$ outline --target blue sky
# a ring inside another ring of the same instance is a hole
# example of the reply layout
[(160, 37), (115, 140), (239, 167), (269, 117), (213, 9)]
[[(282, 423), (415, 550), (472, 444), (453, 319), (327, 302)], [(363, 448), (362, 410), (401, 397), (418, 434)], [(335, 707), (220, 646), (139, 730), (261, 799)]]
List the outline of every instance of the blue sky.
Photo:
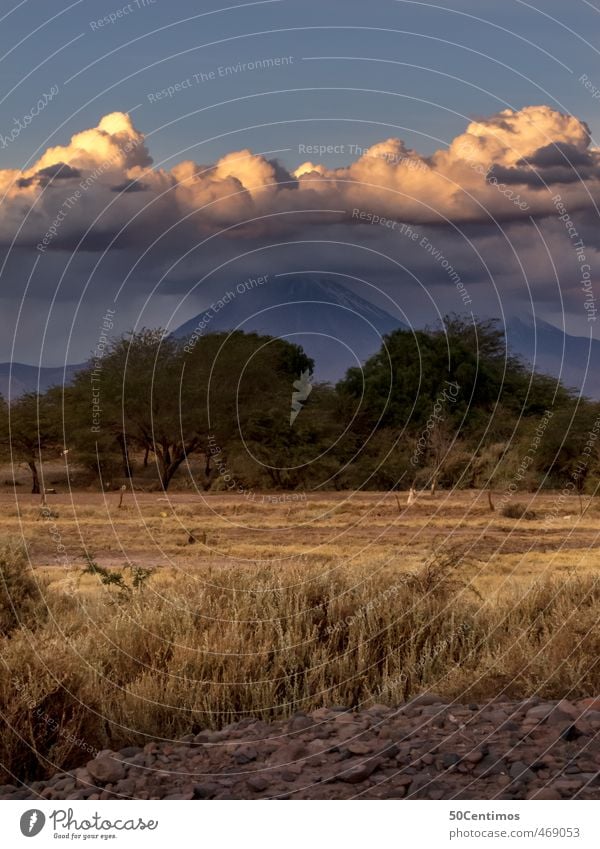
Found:
[[(534, 5), (520, 2), (460, 2), (432, 4), (389, 0), (324, 2), (301, 0), (240, 4), (149, 1), (145, 7), (108, 0), (83, 0), (78, 3), (27, 0), (6, 13), (0, 27), (0, 46), (3, 99), (2, 121), (7, 129), (52, 83), (60, 86), (60, 96), (15, 147), (0, 151), (1, 167), (20, 167), (48, 144), (62, 142), (84, 127), (94, 126), (106, 112), (135, 110), (135, 124), (150, 137), (155, 161), (164, 160), (195, 144), (199, 160), (210, 162), (241, 140), (257, 150), (292, 149), (281, 155), (286, 164), (294, 165), (299, 137), (334, 144), (344, 142), (368, 145), (381, 138), (382, 127), (403, 127), (397, 131), (412, 146), (428, 153), (459, 133), (470, 116), (491, 114), (508, 105), (516, 109), (532, 103), (547, 103), (586, 119), (595, 137), (600, 135), (598, 107), (578, 80), (582, 73), (600, 82), (599, 53), (585, 43), (598, 44), (600, 16), (588, 2), (543, 2), (536, 13)], [(149, 103), (147, 95), (200, 73), (260, 57), (294, 56), (293, 66), (217, 79), (157, 103)], [(91, 29), (96, 21), (128, 6), (133, 9), (111, 24)], [(345, 158), (332, 155), (327, 164), (337, 164)], [(270, 125), (249, 131), (242, 128), (260, 124)]]

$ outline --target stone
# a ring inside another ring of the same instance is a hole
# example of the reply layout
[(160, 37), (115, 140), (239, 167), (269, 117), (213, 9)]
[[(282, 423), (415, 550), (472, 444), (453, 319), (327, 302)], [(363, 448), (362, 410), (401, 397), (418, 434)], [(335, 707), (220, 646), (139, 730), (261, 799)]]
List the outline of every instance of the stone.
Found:
[(90, 773), (87, 769), (83, 768), (79, 768), (75, 770), (76, 786), (81, 787), (87, 787), (95, 782), (94, 781)]
[(349, 752), (355, 755), (364, 755), (369, 754), (373, 751), (374, 745), (364, 742), (358, 741), (348, 743), (345, 747)]
[(249, 746), (245, 746), (236, 750), (233, 754), (234, 759), (237, 764), (242, 765), (249, 763), (257, 759), (258, 755), (256, 748)]
[(290, 719), (288, 723), (290, 730), (297, 731), (306, 730), (304, 729), (312, 728), (314, 724), (313, 720), (309, 717), (305, 715), (296, 715)]
[(526, 799), (549, 800), (562, 800), (562, 796), (557, 790), (550, 787), (543, 787), (529, 791)]
[(205, 784), (197, 784), (193, 786), (193, 799), (201, 800), (202, 799), (212, 799), (216, 795), (219, 790), (218, 785), (211, 783), (207, 783)]
[(564, 699), (557, 703), (556, 709), (572, 719), (577, 719), (581, 716), (582, 710), (568, 700)]
[(552, 714), (555, 709), (555, 705), (548, 703), (544, 703), (528, 710), (525, 717), (526, 722), (532, 722), (535, 724), (545, 721)]
[(583, 736), (581, 732), (577, 728), (574, 723), (565, 727), (561, 732), (561, 738), (566, 741), (570, 742), (575, 740), (581, 736)]
[(373, 758), (358, 764), (340, 774), (339, 779), (345, 782), (352, 784), (360, 783), (370, 777), (375, 770), (380, 766), (380, 760), (376, 758)]
[(256, 792), (263, 792), (268, 788), (269, 782), (262, 776), (257, 775), (249, 777), (246, 782), (250, 789)]
[(511, 766), (509, 770), (509, 774), (512, 779), (523, 781), (529, 781), (535, 777), (534, 773), (528, 766), (528, 765), (521, 761), (516, 761)]
[(143, 752), (142, 747), (130, 746), (120, 750), (118, 754), (120, 755), (123, 760), (129, 760), (134, 757)]
[(484, 753), (480, 750), (476, 749), (467, 753), (463, 757), (463, 761), (470, 764), (478, 764), (484, 757)]
[(94, 780), (100, 783), (105, 784), (116, 782), (125, 777), (125, 770), (122, 762), (108, 755), (102, 755), (87, 763), (86, 768), (88, 772)]

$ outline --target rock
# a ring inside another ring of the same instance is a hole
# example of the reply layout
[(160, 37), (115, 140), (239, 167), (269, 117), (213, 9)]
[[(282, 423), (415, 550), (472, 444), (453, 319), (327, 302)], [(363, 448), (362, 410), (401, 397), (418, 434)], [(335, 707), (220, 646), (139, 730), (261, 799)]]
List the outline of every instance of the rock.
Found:
[(446, 717), (448, 710), (446, 705), (436, 704), (429, 705), (422, 706), (421, 713), (421, 717), (437, 717), (440, 721)]
[(496, 709), (489, 712), (484, 715), (484, 718), (491, 723), (496, 726), (501, 726), (507, 719), (507, 715), (505, 711), (501, 711)]
[(564, 728), (560, 735), (563, 740), (570, 742), (584, 735), (580, 732), (577, 728), (575, 724), (571, 724)]
[(211, 783), (207, 783), (205, 784), (198, 784), (193, 787), (193, 798), (198, 800), (203, 799), (212, 799), (216, 795), (219, 790), (218, 785)]
[(96, 782), (105, 784), (117, 782), (121, 779), (125, 777), (125, 770), (122, 762), (108, 755), (102, 755), (87, 763), (86, 768), (88, 772)]
[(515, 780), (525, 781), (529, 781), (535, 777), (534, 773), (528, 766), (528, 765), (521, 761), (516, 761), (510, 766), (509, 773), (510, 777)]
[(569, 701), (564, 699), (557, 703), (556, 709), (572, 719), (577, 719), (581, 716), (582, 710)]
[(523, 703), (499, 699), (470, 711), (425, 694), (426, 704), (398, 709), (378, 706), (368, 710), (321, 709), (319, 724), (301, 711), (289, 719), (270, 722), (249, 717), (218, 732), (206, 730), (177, 742), (153, 741), (144, 747), (126, 746), (118, 753), (104, 749), (84, 767), (55, 773), (48, 781), (32, 781), (30, 786), (0, 785), (2, 799), (92, 799), (238, 799), (279, 797), (291, 799), (350, 799), (359, 795), (369, 799), (389, 798), (458, 799), (474, 798), (504, 800), (527, 799), (598, 799), (600, 791), (600, 749), (595, 738), (600, 722), (600, 703), (597, 699), (570, 701), (529, 700)]
[(221, 739), (220, 735), (216, 732), (205, 730), (195, 735), (194, 740), (195, 743), (204, 744), (211, 744), (218, 743)]
[(487, 776), (498, 775), (501, 773), (506, 772), (506, 767), (502, 759), (491, 754), (487, 754), (476, 767), (474, 773), (479, 776), (483, 777)]
[(562, 800), (561, 794), (556, 790), (551, 787), (544, 787), (532, 790), (527, 794), (527, 799), (548, 800)]
[(478, 764), (484, 757), (484, 753), (480, 750), (475, 750), (471, 751), (464, 755), (463, 759), (466, 763), (473, 764)]
[(380, 766), (381, 762), (379, 758), (373, 758), (359, 764), (340, 774), (339, 779), (347, 783), (354, 784), (359, 783), (369, 778), (374, 771)]
[(76, 786), (81, 787), (87, 787), (94, 784), (94, 780), (88, 770), (84, 768), (80, 768), (75, 770)]
[(194, 743), (195, 741), (195, 735), (191, 734), (188, 734), (181, 738), (181, 743), (183, 744), (190, 745)]
[(118, 781), (115, 790), (119, 793), (130, 797), (134, 796), (136, 788), (136, 779), (131, 777), (125, 778)]
[(589, 723), (594, 727), (600, 722), (600, 710), (586, 710), (581, 718)]
[(545, 703), (529, 709), (526, 714), (525, 719), (527, 721), (537, 723), (545, 721), (551, 715), (555, 709), (555, 705), (550, 703)]
[(313, 720), (309, 717), (305, 715), (296, 715), (287, 723), (290, 730), (297, 731), (306, 730), (304, 729), (312, 728), (314, 724)]
[(344, 747), (352, 754), (357, 755), (363, 755), (370, 754), (374, 748), (374, 744), (360, 741), (356, 741), (348, 744)]
[(234, 759), (237, 764), (242, 765), (249, 763), (257, 759), (258, 755), (256, 748), (249, 746), (244, 746), (236, 750), (233, 754)]
[(143, 752), (142, 747), (131, 746), (123, 749), (118, 752), (119, 756), (124, 760), (129, 760), (134, 757)]
[[(306, 756), (308, 752), (307, 744), (299, 740), (297, 740), (280, 747), (272, 754), (269, 760), (269, 764), (280, 765), (286, 765), (292, 763), (301, 758)], [(311, 743), (318, 742), (319, 746), (323, 746), (322, 741), (311, 741)]]

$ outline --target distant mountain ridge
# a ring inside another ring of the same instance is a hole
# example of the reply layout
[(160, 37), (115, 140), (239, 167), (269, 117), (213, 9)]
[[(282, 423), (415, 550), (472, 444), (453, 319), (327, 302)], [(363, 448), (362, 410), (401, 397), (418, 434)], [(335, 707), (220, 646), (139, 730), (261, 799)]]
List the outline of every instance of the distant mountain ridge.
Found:
[(73, 364), (56, 367), (41, 367), (15, 362), (0, 363), (0, 394), (6, 399), (14, 399), (28, 392), (44, 392), (53, 386), (70, 382), (76, 373), (84, 367), (86, 363)]
[(407, 327), (400, 320), (331, 277), (310, 275), (280, 275), (254, 279), (263, 281), (254, 285), (244, 282), (230, 289), (226, 304), (216, 303), (175, 330), (172, 336), (184, 340), (191, 338), (194, 332), (206, 333), (239, 329), (244, 331), (285, 338), (289, 341), (301, 345), (307, 354), (316, 361), (316, 380), (334, 382), (341, 378), (349, 367), (359, 365), (379, 349), (384, 335), (396, 329)]
[(565, 386), (576, 389), (583, 395), (596, 399), (600, 398), (600, 373), (598, 369), (600, 362), (600, 341), (593, 339), (567, 334), (560, 329), (545, 321), (529, 315), (525, 318), (514, 316), (508, 319), (505, 329), (508, 348), (539, 371), (560, 378)]
[[(349, 367), (362, 363), (380, 349), (382, 336), (406, 325), (401, 320), (330, 276), (291, 274), (250, 278), (232, 286), (203, 311), (174, 330), (171, 335), (185, 342), (196, 333), (224, 332), (235, 329), (288, 339), (300, 345), (316, 361), (316, 380), (337, 382)], [(567, 334), (553, 325), (531, 316), (510, 316), (504, 328), (509, 349), (539, 371), (560, 378), (565, 385), (600, 400), (600, 371), (595, 367), (600, 361), (600, 341)], [(27, 391), (45, 391), (51, 386), (70, 381), (76, 372), (85, 367), (85, 363), (68, 365), (64, 371), (63, 367), (39, 367), (16, 363), (0, 363), (0, 392), (6, 398), (15, 398)]]

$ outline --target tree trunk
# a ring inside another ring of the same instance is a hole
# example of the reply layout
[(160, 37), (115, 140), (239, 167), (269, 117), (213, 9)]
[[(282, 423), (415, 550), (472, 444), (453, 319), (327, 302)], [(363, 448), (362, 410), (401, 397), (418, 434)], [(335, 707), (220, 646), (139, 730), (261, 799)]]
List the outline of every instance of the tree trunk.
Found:
[(122, 433), (118, 433), (117, 440), (121, 449), (122, 459), (122, 464), (124, 477), (128, 478), (132, 478), (132, 470), (125, 435)]
[(143, 462), (143, 467), (146, 468), (148, 467), (148, 461), (150, 448), (146, 445)]
[(31, 471), (32, 475), (32, 494), (40, 494), (40, 486), (38, 472), (35, 460), (31, 458), (28, 462), (28, 465)]
[(167, 464), (164, 465), (161, 475), (161, 483), (164, 490), (166, 491), (175, 473), (185, 458), (184, 456), (179, 459), (176, 459)]

